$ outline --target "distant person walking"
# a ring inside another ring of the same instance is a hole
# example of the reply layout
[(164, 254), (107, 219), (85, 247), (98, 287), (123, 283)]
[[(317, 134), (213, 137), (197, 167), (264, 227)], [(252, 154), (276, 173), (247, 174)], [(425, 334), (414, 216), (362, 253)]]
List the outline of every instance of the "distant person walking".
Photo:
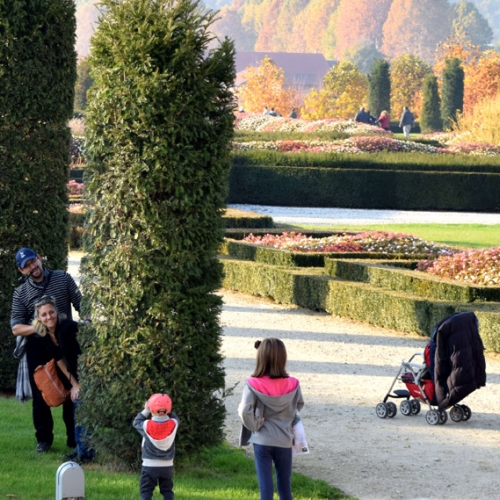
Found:
[(403, 112), (401, 116), (399, 125), (403, 130), (405, 137), (409, 137), (411, 129), (414, 123), (414, 117), (413, 113), (409, 110), (407, 106), (403, 107)]
[(298, 116), (295, 108), (292, 108), (292, 110), (289, 116), (289, 118), (296, 119)]
[(376, 123), (378, 123), (381, 128), (386, 131), (390, 131), (390, 117), (389, 113), (385, 110), (383, 110), (378, 118)]
[(363, 123), (370, 124), (371, 122), (371, 116), (365, 111), (364, 107), (361, 107), (357, 114), (355, 116), (354, 120), (359, 123)]

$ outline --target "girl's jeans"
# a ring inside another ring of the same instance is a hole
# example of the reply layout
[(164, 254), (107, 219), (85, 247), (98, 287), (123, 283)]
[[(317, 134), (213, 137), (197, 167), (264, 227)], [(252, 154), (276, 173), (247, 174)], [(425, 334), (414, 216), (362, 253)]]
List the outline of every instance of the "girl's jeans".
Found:
[(273, 483), (272, 464), (274, 463), (275, 468), (277, 489), (280, 500), (292, 500), (291, 487), (292, 459), (292, 448), (284, 448), (254, 444), (254, 451), (255, 465), (260, 491), (260, 500), (272, 500), (274, 491)]

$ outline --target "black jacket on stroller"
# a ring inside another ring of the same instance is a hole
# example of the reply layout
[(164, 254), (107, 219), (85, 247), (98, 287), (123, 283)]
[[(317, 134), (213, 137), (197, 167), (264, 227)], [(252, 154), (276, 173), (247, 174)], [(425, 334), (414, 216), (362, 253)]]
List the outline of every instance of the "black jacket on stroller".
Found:
[[(436, 401), (440, 410), (446, 409), (458, 403), (468, 395), (481, 387), (485, 386), (486, 380), (486, 367), (483, 344), (479, 334), (477, 316), (472, 312), (454, 314), (444, 319), (437, 324), (431, 337), (431, 365), (434, 360), (434, 366), (430, 373), (434, 375)], [(432, 348), (436, 348), (433, 356)]]

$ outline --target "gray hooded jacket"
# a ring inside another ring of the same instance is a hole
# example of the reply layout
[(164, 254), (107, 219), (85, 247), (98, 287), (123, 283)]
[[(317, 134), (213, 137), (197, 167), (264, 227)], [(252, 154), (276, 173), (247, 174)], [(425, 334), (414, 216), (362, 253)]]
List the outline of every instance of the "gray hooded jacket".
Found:
[(291, 448), (293, 444), (293, 426), (296, 415), (302, 408), (304, 404), (300, 384), (291, 392), (278, 396), (272, 396), (266, 395), (254, 389), (246, 382), (243, 392), (242, 399), (238, 409), (238, 413), (245, 427), (251, 431), (250, 443), (287, 448)]

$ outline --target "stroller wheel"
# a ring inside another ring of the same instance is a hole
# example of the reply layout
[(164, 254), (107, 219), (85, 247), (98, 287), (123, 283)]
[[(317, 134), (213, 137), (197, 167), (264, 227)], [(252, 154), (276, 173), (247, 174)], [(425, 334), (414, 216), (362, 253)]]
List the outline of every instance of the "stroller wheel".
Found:
[(396, 404), (392, 402), (389, 402), (385, 405), (387, 405), (387, 409), (388, 413), (387, 415), (389, 418), (393, 418), (397, 413), (397, 409)]
[(450, 418), (455, 422), (459, 422), (464, 419), (465, 415), (465, 413), (462, 407), (457, 405), (456, 405), (451, 408), (450, 413)]
[(412, 406), (409, 400), (403, 400), (400, 404), (400, 410), (402, 415), (407, 416), (411, 415), (412, 413)]
[(388, 411), (386, 403), (378, 403), (376, 407), (376, 413), (379, 418), (386, 418), (388, 415)]
[(439, 424), (442, 425), (446, 423), (448, 419), (448, 415), (445, 410), (440, 410), (439, 413), (440, 421), (439, 419)]
[(429, 425), (436, 425), (441, 422), (440, 421), (440, 416), (437, 410), (431, 410), (427, 412), (426, 416), (426, 420)]
[(411, 405), (411, 410), (413, 415), (415, 415), (419, 414), (421, 410), (421, 406), (420, 401), (414, 399), (410, 401)]
[(472, 413), (470, 408), (466, 405), (461, 405), (461, 407), (464, 413), (462, 420), (466, 421), (470, 419)]

